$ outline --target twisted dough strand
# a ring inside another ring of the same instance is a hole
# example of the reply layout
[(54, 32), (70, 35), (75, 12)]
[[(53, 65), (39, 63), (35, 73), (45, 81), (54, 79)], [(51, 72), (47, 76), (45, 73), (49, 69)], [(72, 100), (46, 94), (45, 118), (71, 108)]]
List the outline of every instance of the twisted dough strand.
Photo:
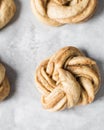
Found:
[(40, 20), (41, 21), (49, 25), (56, 26), (58, 26), (69, 23), (78, 23), (84, 21), (88, 19), (92, 16), (95, 11), (97, 3), (97, 0), (31, 0), (31, 2), (32, 8), (34, 13)]
[(38, 88), (42, 95), (41, 101), (44, 108), (49, 110), (50, 111), (55, 111), (62, 110), (66, 108), (70, 108), (77, 105), (84, 105), (90, 103), (94, 100), (95, 95), (97, 92), (100, 86), (100, 78), (96, 62), (89, 58), (85, 57), (83, 53), (78, 50), (77, 48), (69, 46), (61, 49), (48, 59), (42, 62), (39, 66), (36, 71), (35, 79), (37, 84), (38, 84)]

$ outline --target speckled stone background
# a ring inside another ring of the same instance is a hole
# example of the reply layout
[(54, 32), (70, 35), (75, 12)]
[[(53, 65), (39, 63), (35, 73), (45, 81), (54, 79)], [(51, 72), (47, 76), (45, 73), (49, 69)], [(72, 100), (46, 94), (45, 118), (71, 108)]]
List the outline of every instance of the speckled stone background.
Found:
[[(17, 7), (17, 12), (14, 18), (10, 24), (6, 27), (0, 31), (0, 61), (4, 63), (7, 69), (7, 72), (12, 88), (10, 96), (5, 101), (0, 103), (0, 130), (104, 130), (104, 0), (99, 0), (99, 4), (96, 13), (92, 19), (87, 22), (82, 24), (72, 25), (67, 25), (60, 27), (50, 27), (42, 24), (36, 20), (34, 16), (31, 11), (30, 0), (15, 0)], [(66, 111), (52, 113), (45, 111), (42, 107), (40, 103), (40, 95), (37, 90), (34, 81), (34, 74), (36, 67), (40, 62), (42, 60), (52, 54), (60, 48), (66, 46), (70, 45), (75, 46), (79, 48), (89, 56), (96, 60), (100, 68), (102, 79), (101, 89), (97, 95), (95, 101), (91, 104), (83, 107), (83, 106), (76, 107), (69, 110), (64, 110)]]

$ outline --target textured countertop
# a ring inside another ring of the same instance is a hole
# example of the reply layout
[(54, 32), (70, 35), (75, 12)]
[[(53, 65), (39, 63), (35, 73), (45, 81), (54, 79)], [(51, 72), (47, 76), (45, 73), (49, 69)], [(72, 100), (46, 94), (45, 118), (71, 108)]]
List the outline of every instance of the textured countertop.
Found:
[[(6, 67), (11, 86), (12, 87), (11, 94), (6, 100), (0, 103), (0, 130), (104, 130), (104, 0), (99, 0), (99, 3), (97, 11), (93, 18), (87, 22), (82, 24), (72, 25), (67, 25), (60, 27), (51, 27), (44, 25), (37, 21), (31, 11), (30, 4), (30, 0), (15, 0), (17, 5), (17, 12), (14, 18), (10, 24), (6, 27), (0, 31), (0, 61), (4, 63)], [(40, 103), (40, 95), (35, 86), (34, 79), (34, 74), (36, 67), (40, 62), (40, 61), (49, 56), (58, 50), (62, 47), (70, 45), (75, 46), (79, 48), (89, 56), (96, 60), (99, 66), (102, 78), (102, 83), (101, 88), (97, 95), (95, 100), (92, 104), (85, 106), (81, 106), (60, 112), (51, 113), (44, 110)]]

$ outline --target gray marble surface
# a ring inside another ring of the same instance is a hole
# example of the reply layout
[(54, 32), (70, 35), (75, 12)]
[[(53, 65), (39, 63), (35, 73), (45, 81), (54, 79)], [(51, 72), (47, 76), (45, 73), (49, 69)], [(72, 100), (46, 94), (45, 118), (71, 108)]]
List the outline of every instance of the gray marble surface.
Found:
[[(30, 4), (30, 0), (15, 0), (17, 5), (17, 11), (16, 15), (10, 24), (6, 27), (0, 31), (0, 61), (4, 63), (7, 69), (7, 72), (12, 88), (11, 94), (6, 101), (0, 103), (0, 130), (104, 130), (104, 70), (104, 0), (99, 0), (99, 3), (97, 11), (93, 18), (87, 22), (82, 24), (72, 25), (67, 25), (57, 28), (44, 25), (37, 21), (31, 11)], [(96, 60), (99, 66), (102, 77), (102, 81), (101, 88), (96, 97), (95, 101), (91, 104), (83, 107), (83, 106), (76, 107), (69, 110), (64, 110), (66, 111), (52, 113), (45, 111), (42, 107), (40, 103), (40, 95), (37, 90), (35, 86), (34, 79), (34, 74), (36, 67), (40, 62), (40, 61), (54, 53), (54, 52), (60, 48), (69, 45), (75, 46), (81, 49), (89, 56)]]

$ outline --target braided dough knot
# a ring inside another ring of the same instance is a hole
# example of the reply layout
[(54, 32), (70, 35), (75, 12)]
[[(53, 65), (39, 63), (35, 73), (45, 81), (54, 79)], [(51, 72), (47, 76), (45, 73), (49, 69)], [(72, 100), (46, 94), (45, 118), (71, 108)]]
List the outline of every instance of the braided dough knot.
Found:
[(4, 27), (12, 18), (14, 15), (16, 11), (16, 7), (14, 1), (15, 0), (0, 0), (0, 29)]
[(42, 62), (38, 68), (37, 67), (35, 79), (38, 85), (38, 88), (42, 94), (42, 96), (41, 101), (44, 108), (49, 110), (51, 111), (55, 111), (62, 110), (66, 108), (70, 108), (76, 105), (83, 104), (83, 105), (86, 104), (91, 103), (94, 99), (95, 95), (97, 92), (99, 88), (100, 80), (98, 71), (97, 66), (95, 62), (89, 58), (85, 57), (77, 48), (73, 47), (65, 47), (54, 54), (53, 56), (46, 60)]
[(43, 22), (49, 25), (57, 26), (62, 25), (68, 23), (76, 23), (84, 21), (88, 19), (92, 16), (95, 11), (96, 6), (97, 4), (97, 0), (31, 0), (31, 3), (34, 14)]
[(6, 75), (6, 71), (3, 65), (1, 63), (0, 66), (0, 101), (4, 100), (9, 94), (10, 90), (10, 87), (7, 76)]

